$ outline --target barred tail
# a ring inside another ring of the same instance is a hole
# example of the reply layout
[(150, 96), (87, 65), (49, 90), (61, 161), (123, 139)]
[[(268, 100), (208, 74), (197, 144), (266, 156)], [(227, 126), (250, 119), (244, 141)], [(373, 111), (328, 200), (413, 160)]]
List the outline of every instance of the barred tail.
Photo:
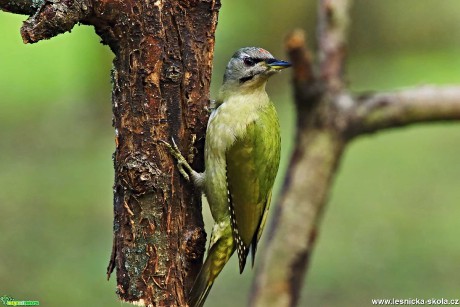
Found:
[(211, 246), (206, 259), (195, 281), (189, 296), (188, 303), (189, 307), (202, 307), (215, 280), (235, 250), (235, 246), (233, 244), (233, 239), (228, 237), (221, 237)]

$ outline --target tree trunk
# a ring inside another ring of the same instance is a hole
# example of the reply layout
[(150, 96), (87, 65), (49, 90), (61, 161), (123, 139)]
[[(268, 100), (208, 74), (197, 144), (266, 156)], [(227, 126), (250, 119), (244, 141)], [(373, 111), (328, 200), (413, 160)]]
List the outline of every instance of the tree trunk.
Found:
[(25, 22), (21, 32), (25, 42), (30, 43), (49, 38), (69, 30), (77, 23), (93, 25), (105, 44), (109, 45), (115, 56), (112, 73), (113, 91), (113, 121), (116, 149), (113, 157), (115, 172), (114, 197), (114, 235), (113, 250), (108, 269), (108, 277), (115, 267), (117, 271), (117, 292), (121, 300), (147, 306), (186, 306), (187, 293), (202, 263), (206, 239), (201, 212), (200, 194), (196, 192), (179, 176), (174, 161), (159, 140), (169, 141), (174, 138), (191, 164), (198, 170), (203, 168), (203, 147), (207, 117), (215, 32), (220, 0), (195, 0), (191, 1), (165, 0), (118, 1), (72, 0), (50, 2), (31, 0), (0, 0), (0, 8), (14, 13), (34, 15)]
[(114, 265), (117, 269), (118, 294), (122, 300), (157, 306), (185, 306), (187, 293), (201, 265), (206, 237), (204, 232), (201, 212), (200, 193), (194, 193), (178, 174), (174, 161), (164, 147), (155, 141), (174, 138), (192, 163), (197, 170), (203, 168), (202, 154), (207, 117), (206, 109), (209, 91), (216, 19), (215, 3), (209, 2), (158, 1), (151, 5), (146, 1), (137, 3), (133, 1), (117, 19), (122, 21), (110, 30), (114, 32), (115, 42), (110, 43), (116, 53), (112, 75), (114, 124), (116, 136), (114, 203), (114, 245), (109, 274)]

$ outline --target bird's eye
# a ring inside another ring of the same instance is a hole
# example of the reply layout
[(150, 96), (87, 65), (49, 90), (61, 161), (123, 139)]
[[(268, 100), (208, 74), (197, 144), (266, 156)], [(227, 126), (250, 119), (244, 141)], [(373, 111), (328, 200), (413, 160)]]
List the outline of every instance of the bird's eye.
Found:
[(256, 63), (257, 62), (253, 59), (249, 57), (245, 57), (243, 60), (244, 64), (247, 66), (254, 66)]

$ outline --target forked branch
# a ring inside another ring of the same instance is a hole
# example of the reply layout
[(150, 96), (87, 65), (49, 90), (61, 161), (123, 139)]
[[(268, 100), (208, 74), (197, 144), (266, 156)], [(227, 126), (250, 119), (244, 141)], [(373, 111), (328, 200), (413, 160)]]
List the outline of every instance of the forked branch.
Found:
[(442, 87), (426, 86), (389, 93), (381, 93), (355, 97), (347, 91), (343, 76), (346, 51), (346, 36), (349, 2), (345, 0), (319, 0), (319, 39), (316, 64), (305, 47), (304, 36), (301, 31), (296, 31), (287, 38), (287, 50), (293, 63), (293, 82), (298, 121), (294, 151), (270, 229), (268, 243), (260, 255), (258, 271), (254, 280), (250, 306), (296, 306), (319, 231), (319, 227), (333, 179), (342, 154), (351, 139), (358, 136), (386, 129), (425, 122), (460, 120), (460, 86)]

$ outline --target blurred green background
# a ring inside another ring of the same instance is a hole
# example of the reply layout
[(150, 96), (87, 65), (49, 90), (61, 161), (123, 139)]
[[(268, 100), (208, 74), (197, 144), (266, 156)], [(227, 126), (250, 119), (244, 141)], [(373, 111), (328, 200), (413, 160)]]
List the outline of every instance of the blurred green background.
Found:
[[(90, 27), (78, 26), (70, 33), (33, 45), (23, 45), (18, 30), (25, 17), (0, 12), (0, 293), (19, 299), (39, 300), (42, 306), (125, 306), (116, 299), (114, 277), (107, 283), (105, 273), (112, 245), (112, 193), (113, 173), (111, 155), (114, 150), (109, 77), (112, 55)], [(337, 176), (322, 226), (322, 230), (299, 306), (369, 306), (371, 298), (459, 298), (460, 274), (460, 205), (460, 124), (442, 123), (400, 129), (370, 136), (355, 141), (346, 152)], [(379, 1), (357, 0), (353, 6), (347, 71), (349, 84), (355, 91), (391, 90), (426, 84), (460, 84), (460, 2), (456, 0), (393, 0)], [(315, 45), (316, 1), (267, 1), (223, 0), (217, 34), (212, 96), (217, 92), (227, 60), (237, 48), (252, 45), (264, 47), (280, 58), (284, 58), (283, 39), (288, 32), (299, 27), (307, 30), (311, 47)], [(240, 277), (234, 258), (218, 279), (209, 297), (208, 306), (245, 306), (253, 272), (250, 268)], [(278, 188), (291, 149), (294, 115), (288, 71), (270, 81), (268, 89), (279, 110), (283, 134), (283, 167), (278, 177)], [(208, 229), (211, 222), (207, 213)]]

